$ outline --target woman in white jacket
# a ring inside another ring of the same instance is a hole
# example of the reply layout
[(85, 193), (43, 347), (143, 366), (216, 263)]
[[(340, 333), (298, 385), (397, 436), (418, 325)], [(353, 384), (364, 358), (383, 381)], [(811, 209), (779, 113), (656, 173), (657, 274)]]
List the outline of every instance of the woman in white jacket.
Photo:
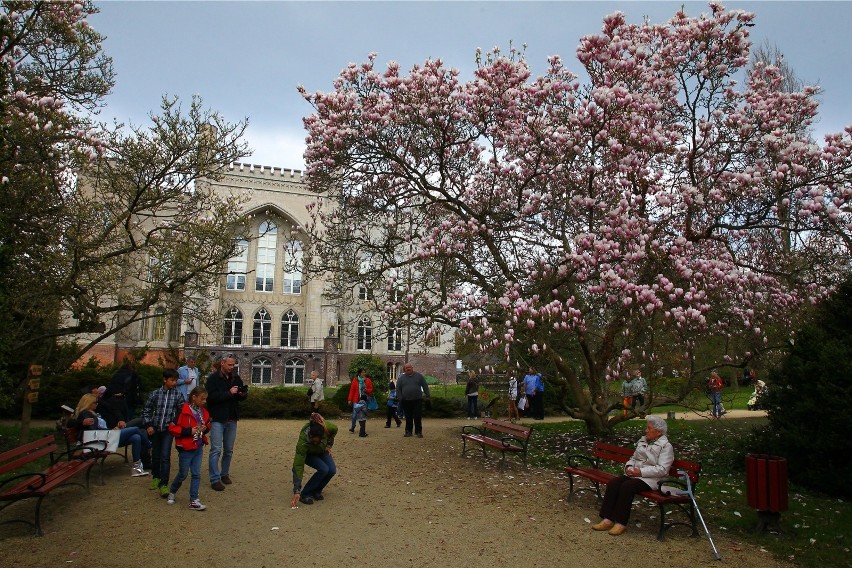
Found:
[(621, 535), (626, 529), (634, 495), (649, 488), (658, 489), (658, 482), (668, 478), (668, 472), (674, 460), (673, 449), (666, 436), (667, 422), (658, 416), (649, 416), (647, 420), (646, 433), (638, 442), (633, 456), (625, 463), (623, 475), (615, 478), (608, 482), (600, 512), (602, 521), (592, 526), (594, 530), (602, 531), (606, 530), (613, 536)]

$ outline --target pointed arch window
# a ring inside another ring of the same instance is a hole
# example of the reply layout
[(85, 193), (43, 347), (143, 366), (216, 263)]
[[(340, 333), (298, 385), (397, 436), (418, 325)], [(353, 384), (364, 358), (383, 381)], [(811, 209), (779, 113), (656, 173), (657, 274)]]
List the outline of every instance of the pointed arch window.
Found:
[(288, 385), (300, 385), (304, 383), (305, 371), (305, 362), (301, 359), (297, 358), (293, 358), (285, 361), (285, 370), (284, 383)]
[(358, 322), (357, 333), (357, 350), (372, 350), (372, 323), (370, 319), (365, 316)]
[(240, 310), (233, 306), (225, 315), (224, 320), (224, 330), (223, 345), (241, 345), (242, 343), (243, 315)]
[(266, 221), (260, 225), (259, 232), (260, 235), (257, 242), (256, 273), (256, 291), (272, 292), (274, 289), (274, 279), (277, 245), (277, 228), (275, 224), (270, 221)]
[(226, 282), (226, 289), (234, 291), (244, 291), (246, 286), (246, 278), (248, 258), (248, 241), (245, 239), (237, 239), (237, 253), (228, 261), (228, 272)]
[(251, 381), (253, 385), (272, 385), (272, 364), (271, 360), (265, 357), (261, 357), (252, 361), (252, 370)]
[(402, 328), (399, 322), (392, 322), (389, 327), (388, 331), (387, 346), (388, 351), (402, 351)]
[(288, 348), (297, 348), (299, 345), (299, 316), (291, 309), (281, 316), (281, 346)]
[(166, 336), (166, 329), (167, 325), (166, 316), (166, 310), (159, 306), (155, 311), (152, 339), (154, 341), (164, 341)]
[(253, 322), (252, 344), (255, 345), (266, 346), (270, 345), (271, 339), (271, 325), (272, 321), (271, 316), (263, 307), (254, 315)]
[(297, 240), (292, 240), (285, 246), (284, 255), (283, 278), (283, 293), (288, 294), (300, 294), (302, 283), (302, 268), (303, 256), (302, 243)]

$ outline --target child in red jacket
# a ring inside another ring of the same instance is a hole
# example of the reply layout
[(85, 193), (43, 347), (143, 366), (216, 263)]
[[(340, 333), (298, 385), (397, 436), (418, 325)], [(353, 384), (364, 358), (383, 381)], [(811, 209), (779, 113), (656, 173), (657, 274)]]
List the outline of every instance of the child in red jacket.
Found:
[(170, 485), (167, 503), (171, 505), (175, 503), (175, 495), (181, 486), (189, 471), (191, 475), (189, 509), (196, 511), (202, 511), (207, 508), (199, 501), (200, 472), (204, 446), (208, 443), (206, 435), (210, 428), (210, 415), (205, 407), (207, 400), (207, 392), (205, 388), (198, 386), (189, 393), (189, 402), (184, 403), (176, 419), (169, 426), (169, 431), (174, 437), (179, 459), (179, 472)]

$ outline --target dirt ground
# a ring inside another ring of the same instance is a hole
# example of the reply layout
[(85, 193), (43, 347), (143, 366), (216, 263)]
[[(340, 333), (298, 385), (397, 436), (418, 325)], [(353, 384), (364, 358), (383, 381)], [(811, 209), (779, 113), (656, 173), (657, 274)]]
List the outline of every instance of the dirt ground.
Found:
[[(341, 429), (333, 451), (339, 473), (325, 490), (325, 501), (290, 509), (292, 487), (290, 468), (300, 421), (241, 420), (231, 474), (234, 483), (221, 493), (209, 489), (205, 454), (200, 498), (209, 508), (200, 513), (188, 510), (188, 479), (171, 507), (148, 488), (151, 478), (129, 478), (129, 468), (116, 456), (107, 461), (106, 485), (92, 485), (90, 496), (78, 487), (61, 488), (46, 498), (42, 512), (44, 537), (34, 538), (29, 527), (17, 523), (0, 526), (0, 557), (4, 566), (45, 568), (66, 565), (83, 565), (95, 568), (136, 566), (203, 567), (353, 566), (364, 567), (408, 566), (415, 567), (596, 567), (627, 565), (649, 567), (717, 566), (707, 537), (691, 538), (685, 529), (673, 529), (663, 543), (656, 540), (656, 508), (636, 503), (628, 532), (617, 538), (590, 529), (597, 520), (595, 500), (587, 494), (566, 504), (567, 480), (558, 472), (524, 468), (516, 463), (500, 469), (497, 459), (486, 461), (473, 453), (461, 459), (459, 433), (466, 420), (424, 420), (424, 438), (403, 438), (403, 428), (385, 429), (383, 420), (370, 419), (367, 439), (348, 433), (348, 421), (336, 420)], [(760, 549), (728, 539), (717, 530), (712, 533), (726, 565), (756, 568), (785, 566)], [(15, 515), (32, 516), (32, 504), (16, 504), (1, 513), (4, 521)]]

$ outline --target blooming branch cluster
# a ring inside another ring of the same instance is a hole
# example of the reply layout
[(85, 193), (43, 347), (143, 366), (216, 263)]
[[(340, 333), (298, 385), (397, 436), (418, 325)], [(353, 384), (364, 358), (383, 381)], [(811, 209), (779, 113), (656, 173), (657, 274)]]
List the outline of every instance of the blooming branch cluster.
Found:
[[(711, 13), (692, 18), (680, 11), (666, 24), (631, 25), (620, 12), (605, 18), (601, 33), (582, 38), (576, 55), (592, 80), (583, 87), (555, 56), (544, 76), (533, 79), (521, 53), (490, 54), (467, 83), (439, 60), (430, 60), (403, 75), (395, 62), (379, 74), (372, 54), (362, 66), (349, 65), (338, 78), (331, 93), (302, 93), (316, 111), (306, 119), (308, 176), (314, 188), (327, 194), (319, 227), (346, 227), (351, 240), (376, 252), (393, 250), (418, 277), (408, 283), (414, 300), (395, 305), (459, 327), (486, 349), (502, 348), (508, 358), (528, 350), (546, 357), (568, 376), (579, 368), (594, 396), (628, 364), (654, 362), (649, 334), (664, 332), (681, 343), (689, 360), (698, 338), (710, 335), (754, 337), (763, 342), (767, 329), (782, 329), (802, 304), (820, 298), (848, 266), (852, 230), (850, 204), (852, 127), (816, 143), (807, 132), (817, 113), (816, 87), (784, 93), (777, 68), (758, 64), (742, 86), (734, 78), (748, 62), (753, 15), (711, 4)], [(321, 247), (331, 233), (316, 233)], [(376, 279), (388, 267), (379, 264)]]

